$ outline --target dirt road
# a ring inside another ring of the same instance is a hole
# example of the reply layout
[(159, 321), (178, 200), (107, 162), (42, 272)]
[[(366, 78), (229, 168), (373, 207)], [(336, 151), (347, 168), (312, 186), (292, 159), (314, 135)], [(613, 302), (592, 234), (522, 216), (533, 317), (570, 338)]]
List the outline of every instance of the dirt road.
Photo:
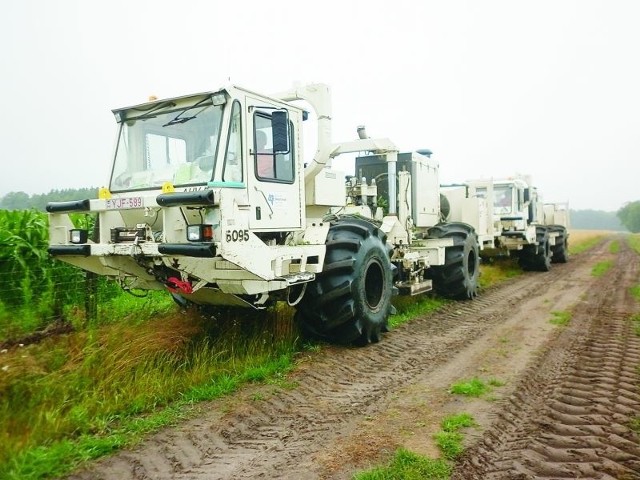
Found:
[[(161, 431), (135, 450), (121, 452), (71, 476), (75, 479), (348, 479), (358, 470), (386, 462), (399, 446), (433, 457), (439, 455), (431, 439), (446, 415), (464, 412), (472, 414), (478, 425), (466, 431), (467, 454), (457, 463), (453, 478), (612, 478), (623, 479), (640, 478), (640, 441), (628, 424), (640, 411), (640, 337), (636, 336), (629, 318), (638, 310), (628, 288), (639, 283), (639, 258), (622, 241), (619, 253), (611, 254), (606, 243), (545, 273), (528, 273), (483, 293), (475, 301), (454, 303), (441, 312), (413, 321), (387, 334), (381, 343), (362, 349), (328, 348), (299, 357), (299, 365), (282, 386), (267, 385), (247, 388), (232, 397), (204, 404), (200, 415), (176, 428)], [(478, 399), (449, 394), (451, 384), (475, 377), (504, 384)], [(610, 258), (615, 265), (600, 279), (590, 275), (593, 264)], [(568, 326), (552, 325), (553, 312), (572, 312)]]

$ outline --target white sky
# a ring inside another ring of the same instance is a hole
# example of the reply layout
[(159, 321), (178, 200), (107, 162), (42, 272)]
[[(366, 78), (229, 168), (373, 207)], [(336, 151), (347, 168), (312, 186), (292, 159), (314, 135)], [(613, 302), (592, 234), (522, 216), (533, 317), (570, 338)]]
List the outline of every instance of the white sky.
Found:
[[(287, 89), (295, 82), (322, 82), (333, 87), (333, 142), (356, 139), (356, 127), (363, 123), (371, 137), (389, 137), (403, 151), (429, 147), (440, 162), (442, 183), (460, 182), (470, 178), (531, 174), (546, 201), (568, 201), (573, 209), (618, 210), (625, 202), (640, 200), (640, 2), (634, 0), (442, 1), (428, 0), (360, 1), (246, 0), (222, 1), (176, 0), (5, 0), (0, 19), (0, 91), (3, 109), (0, 119), (1, 161), (0, 196), (12, 191), (43, 194), (52, 189), (107, 185), (116, 129), (111, 109), (144, 102), (152, 94), (163, 97), (213, 90), (231, 82), (266, 94)], [(348, 173), (353, 167), (349, 159), (340, 164)]]

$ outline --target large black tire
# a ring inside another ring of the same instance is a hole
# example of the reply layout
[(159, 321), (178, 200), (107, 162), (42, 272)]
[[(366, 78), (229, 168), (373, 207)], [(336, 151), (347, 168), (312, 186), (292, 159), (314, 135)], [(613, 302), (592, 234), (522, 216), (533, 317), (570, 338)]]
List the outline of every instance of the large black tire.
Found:
[(387, 323), (392, 307), (391, 302), (393, 269), (386, 244), (386, 234), (373, 224), (361, 219), (350, 217), (344, 217), (332, 222), (327, 239), (327, 249), (323, 272), (317, 276), (315, 281), (309, 284), (304, 296), (297, 307), (296, 320), (306, 336), (324, 340), (332, 343), (364, 345), (379, 342), (382, 332), (387, 331)]
[(444, 297), (456, 299), (471, 299), (477, 296), (480, 258), (478, 239), (474, 229), (468, 224), (457, 222), (439, 224), (429, 229), (428, 238), (435, 239), (452, 238), (455, 245), (445, 248), (445, 265), (432, 267), (429, 276), (433, 281), (433, 286), (436, 293)]
[(545, 272), (550, 270), (551, 266), (552, 251), (549, 242), (549, 236), (548, 229), (543, 226), (536, 226), (536, 241), (537, 245), (529, 245), (525, 246), (520, 254), (519, 260), (519, 264), (522, 269), (526, 271), (541, 271)]
[(569, 258), (568, 233), (565, 227), (559, 226), (552, 226), (553, 231), (556, 231), (560, 233), (556, 238), (555, 245), (551, 247), (552, 251), (552, 257), (551, 259), (552, 263), (567, 263)]

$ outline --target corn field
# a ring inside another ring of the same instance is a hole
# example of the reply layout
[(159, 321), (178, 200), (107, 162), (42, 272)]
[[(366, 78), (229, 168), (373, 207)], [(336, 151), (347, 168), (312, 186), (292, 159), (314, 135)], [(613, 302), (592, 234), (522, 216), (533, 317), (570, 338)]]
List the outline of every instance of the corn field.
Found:
[[(48, 220), (46, 214), (34, 210), (22, 211), (12, 211), (0, 210), (0, 341), (14, 338), (44, 328), (53, 323), (69, 321), (71, 316), (85, 317), (84, 307), (87, 296), (87, 280), (84, 271), (51, 258), (48, 254)], [(114, 295), (119, 290), (116, 286), (101, 279), (96, 282), (96, 289), (107, 295)]]

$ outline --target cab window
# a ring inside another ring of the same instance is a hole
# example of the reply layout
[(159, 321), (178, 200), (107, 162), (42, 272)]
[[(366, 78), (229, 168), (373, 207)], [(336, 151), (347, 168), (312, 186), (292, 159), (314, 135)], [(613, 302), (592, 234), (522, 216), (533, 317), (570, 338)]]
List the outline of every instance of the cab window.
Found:
[(230, 124), (223, 174), (223, 181), (228, 182), (243, 182), (243, 171), (241, 157), (242, 147), (241, 124), (241, 111), (239, 102), (235, 101), (233, 106)]
[(288, 153), (284, 154), (273, 152), (273, 138), (271, 126), (271, 116), (263, 112), (257, 112), (254, 117), (254, 143), (253, 154), (256, 177), (263, 181), (268, 181), (288, 183), (292, 183), (294, 178), (294, 169), (293, 164), (294, 160), (293, 131), (293, 126), (290, 124), (290, 143), (291, 147)]

